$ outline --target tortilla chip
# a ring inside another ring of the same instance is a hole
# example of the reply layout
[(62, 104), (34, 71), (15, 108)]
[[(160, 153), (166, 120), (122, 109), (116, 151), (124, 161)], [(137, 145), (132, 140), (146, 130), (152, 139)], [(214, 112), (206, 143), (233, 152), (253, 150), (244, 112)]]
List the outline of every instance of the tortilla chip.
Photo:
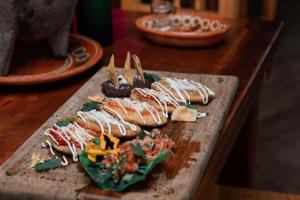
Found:
[(116, 88), (119, 88), (120, 84), (118, 80), (116, 71), (115, 66), (114, 59), (114, 55), (112, 55), (108, 66), (107, 65), (107, 69), (110, 75), (110, 79)]
[(127, 81), (129, 84), (129, 85), (133, 86), (134, 78), (133, 80), (133, 75), (131, 69), (131, 57), (130, 52), (127, 52), (127, 55), (126, 60), (124, 66), (124, 77)]
[(142, 79), (142, 80), (145, 84), (145, 80), (142, 67), (141, 68), (141, 63), (139, 57), (136, 55), (132, 55), (133, 61), (134, 59), (135, 66), (137, 70), (137, 72)]

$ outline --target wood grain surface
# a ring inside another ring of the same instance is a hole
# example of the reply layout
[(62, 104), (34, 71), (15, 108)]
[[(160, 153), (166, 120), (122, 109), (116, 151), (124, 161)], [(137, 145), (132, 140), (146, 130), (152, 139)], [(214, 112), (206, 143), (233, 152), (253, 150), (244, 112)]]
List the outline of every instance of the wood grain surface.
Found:
[[(281, 22), (263, 22), (248, 20), (238, 20), (231, 23), (232, 27), (224, 41), (218, 45), (208, 48), (180, 48), (159, 46), (147, 41), (135, 28), (134, 24), (137, 18), (143, 16), (145, 13), (131, 12), (126, 12), (119, 10), (113, 10), (114, 43), (104, 49), (104, 56), (100, 63), (94, 68), (80, 75), (67, 80), (35, 86), (0, 86), (0, 160), (1, 164), (11, 156), (49, 117), (93, 75), (103, 64), (107, 64), (112, 52), (116, 57), (116, 65), (122, 66), (128, 50), (136, 54), (141, 58), (142, 64), (145, 69), (192, 73), (200, 73), (222, 75), (233, 75), (239, 77), (240, 83), (235, 99), (226, 119), (213, 153), (205, 171), (197, 193), (197, 198), (204, 198), (211, 193), (211, 189), (218, 179), (219, 174), (246, 119), (251, 112), (252, 101), (257, 101), (265, 72), (269, 70), (270, 63), (283, 26)], [(93, 197), (93, 190), (87, 189), (88, 194)]]
[(47, 138), (42, 133), (58, 120), (65, 116), (76, 112), (86, 100), (87, 96), (92, 95), (102, 95), (100, 84), (110, 76), (103, 67), (72, 97), (39, 129), (20, 148), (4, 163), (0, 169), (0, 192), (2, 197), (19, 199), (18, 198), (21, 193), (25, 199), (32, 199), (36, 198), (43, 199), (85, 199), (88, 195), (87, 190), (95, 190), (96, 195), (100, 198), (109, 198), (113, 196), (117, 196), (123, 199), (136, 199), (156, 197), (160, 199), (170, 198), (175, 199), (189, 199), (196, 190), (214, 147), (224, 120), (238, 87), (238, 78), (230, 76), (218, 76), (191, 74), (186, 74), (163, 72), (153, 72), (158, 75), (171, 77), (184, 78), (202, 82), (216, 92), (216, 96), (214, 100), (207, 105), (198, 107), (200, 111), (209, 113), (207, 117), (198, 119), (196, 123), (170, 122), (162, 128), (162, 133), (169, 133), (175, 141), (176, 148), (174, 156), (163, 166), (161, 166), (141, 184), (134, 185), (124, 193), (104, 193), (92, 185), (88, 186), (90, 180), (80, 168), (78, 163), (74, 163), (64, 169), (63, 168), (41, 173), (37, 173), (34, 169), (30, 168), (32, 153), (40, 152), (44, 155), (49, 154), (49, 149), (41, 147), (41, 142)]

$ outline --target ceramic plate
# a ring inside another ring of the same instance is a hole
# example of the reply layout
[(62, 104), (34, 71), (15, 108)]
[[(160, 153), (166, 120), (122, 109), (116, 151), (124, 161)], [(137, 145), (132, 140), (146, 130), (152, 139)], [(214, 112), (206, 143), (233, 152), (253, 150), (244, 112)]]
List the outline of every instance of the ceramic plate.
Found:
[[(191, 13), (183, 12), (179, 12), (174, 15), (167, 15), (163, 16), (155, 15), (149, 15), (141, 17), (136, 20), (136, 26), (145, 36), (145, 37), (154, 42), (159, 44), (175, 46), (210, 46), (215, 44), (219, 42), (223, 39), (230, 28), (230, 24), (229, 21), (217, 15), (212, 13), (190, 12)], [(165, 30), (158, 28), (152, 25), (159, 20), (161, 20), (162, 18), (166, 19), (167, 18), (170, 20), (171, 28), (165, 28)], [(205, 30), (194, 24), (198, 21), (200, 24), (205, 21), (210, 23), (215, 22), (217, 28), (211, 29), (209, 28)], [(191, 30), (185, 28), (190, 26)], [(176, 24), (176, 28), (174, 28)]]
[(65, 79), (84, 72), (94, 66), (101, 58), (103, 54), (103, 50), (99, 43), (87, 37), (76, 34), (70, 34), (70, 41), (68, 56), (64, 59), (56, 59), (52, 56), (49, 48), (47, 44), (36, 44), (28, 46), (23, 44), (16, 46), (10, 69), (10, 70), (7, 76), (0, 76), (0, 85), (26, 85), (44, 83)]

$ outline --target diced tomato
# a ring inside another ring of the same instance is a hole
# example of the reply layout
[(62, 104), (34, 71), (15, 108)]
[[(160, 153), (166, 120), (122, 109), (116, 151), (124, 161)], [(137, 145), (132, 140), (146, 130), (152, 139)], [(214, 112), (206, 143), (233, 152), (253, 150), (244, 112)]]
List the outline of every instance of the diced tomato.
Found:
[(131, 150), (131, 148), (130, 143), (124, 143), (124, 144), (120, 146), (121, 150), (124, 152), (130, 152)]
[(138, 165), (135, 163), (129, 163), (131, 164), (128, 163), (127, 167), (127, 171), (130, 172), (134, 172), (138, 169)]
[[(62, 146), (66, 146), (67, 144), (59, 135), (54, 132), (50, 130), (50, 132), (49, 132), (54, 138), (58, 143), (58, 144)], [(69, 141), (77, 147), (80, 147), (80, 144), (72, 138), (71, 137), (71, 141)]]
[(60, 145), (67, 145), (67, 144), (59, 135), (52, 131), (50, 131), (50, 133), (58, 143)]

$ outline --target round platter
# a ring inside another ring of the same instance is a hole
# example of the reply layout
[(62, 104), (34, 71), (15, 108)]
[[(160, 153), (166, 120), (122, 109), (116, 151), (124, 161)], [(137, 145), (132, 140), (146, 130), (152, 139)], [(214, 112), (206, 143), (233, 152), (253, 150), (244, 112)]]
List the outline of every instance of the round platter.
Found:
[[(51, 82), (65, 79), (84, 72), (94, 66), (101, 58), (103, 54), (103, 50), (99, 43), (87, 37), (76, 34), (70, 34), (69, 48), (69, 52), (66, 59), (56, 59), (52, 56), (49, 48), (47, 44), (34, 44), (29, 47), (23, 44), (15, 47), (14, 55), (12, 61), (9, 72), (7, 76), (0, 76), (0, 85), (28, 85)], [(85, 60), (77, 60), (81, 56), (85, 56)], [(75, 55), (74, 50), (82, 50)]]
[[(230, 28), (230, 24), (229, 21), (221, 17), (216, 14), (211, 13), (191, 12), (179, 12), (174, 15), (195, 17), (199, 17), (203, 19), (207, 19), (211, 21), (216, 20), (225, 25), (224, 29), (204, 32), (196, 31), (185, 32), (168, 30), (167, 31), (147, 26), (147, 22), (160, 18), (158, 15), (148, 15), (141, 17), (136, 20), (136, 26), (145, 36), (145, 37), (154, 42), (159, 44), (175, 46), (183, 46), (181, 47), (190, 46), (198, 47), (210, 46), (215, 44), (219, 42), (223, 39)], [(172, 15), (167, 15), (168, 18)]]

